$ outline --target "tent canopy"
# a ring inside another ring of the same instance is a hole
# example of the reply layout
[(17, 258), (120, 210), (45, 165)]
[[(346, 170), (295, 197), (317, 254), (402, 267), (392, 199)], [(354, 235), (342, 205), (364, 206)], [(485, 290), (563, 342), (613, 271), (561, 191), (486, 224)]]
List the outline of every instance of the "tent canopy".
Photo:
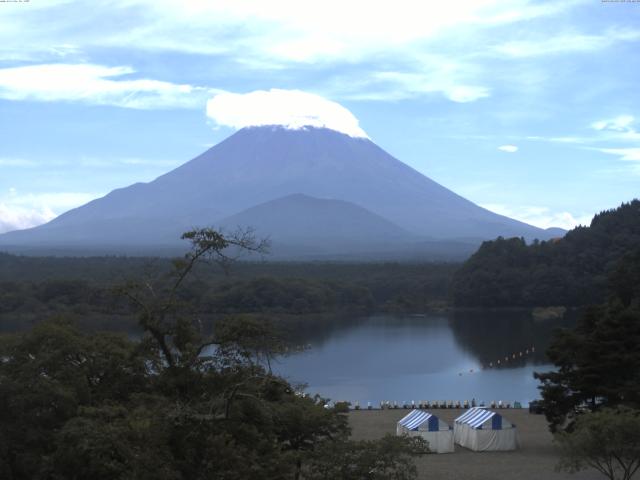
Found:
[(428, 412), (419, 410), (412, 410), (411, 412), (400, 420), (398, 424), (404, 427), (408, 430), (412, 430), (416, 431), (420, 429), (430, 431), (438, 431), (443, 427), (448, 430), (449, 428), (446, 424), (441, 426), (438, 417)]
[(396, 435), (407, 435), (411, 437), (421, 437), (428, 442), (430, 451), (437, 453), (448, 453), (454, 451), (454, 444), (453, 431), (446, 422), (440, 421), (438, 417), (429, 412), (420, 410), (413, 410), (397, 422)]
[(506, 428), (513, 427), (510, 423), (504, 420), (502, 416), (496, 412), (477, 407), (474, 407), (459, 417), (455, 419), (455, 424), (462, 424), (474, 429), (480, 429), (489, 428), (493, 430), (500, 430)]

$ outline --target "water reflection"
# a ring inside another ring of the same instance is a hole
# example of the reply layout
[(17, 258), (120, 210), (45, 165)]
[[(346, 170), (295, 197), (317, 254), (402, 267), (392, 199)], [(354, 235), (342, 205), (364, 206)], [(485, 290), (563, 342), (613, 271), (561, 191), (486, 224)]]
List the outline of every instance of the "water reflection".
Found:
[[(462, 400), (466, 399), (518, 401), (525, 402), (537, 397), (537, 383), (532, 376), (533, 371), (549, 369), (544, 353), (553, 329), (559, 326), (569, 326), (573, 320), (536, 322), (526, 314), (515, 312), (497, 314), (493, 312), (430, 315), (425, 317), (377, 316), (352, 320), (343, 319), (340, 323), (315, 324), (299, 331), (299, 339), (311, 345), (309, 350), (279, 360), (276, 370), (294, 382), (307, 382), (309, 392), (322, 394), (335, 399), (377, 403), (382, 400)], [(482, 370), (483, 365), (535, 346), (535, 353), (518, 358), (507, 365)]]
[[(460, 347), (475, 357), (479, 365), (487, 367), (491, 364), (493, 368), (500, 368), (521, 367), (529, 363), (540, 364), (549, 362), (545, 354), (554, 330), (558, 328), (568, 328), (575, 325), (575, 314), (569, 313), (563, 320), (545, 321), (537, 321), (533, 319), (529, 311), (519, 311), (464, 311), (452, 313), (450, 317), (452, 329), (457, 342)], [(530, 352), (533, 346), (534, 352)]]
[[(307, 383), (309, 391), (337, 400), (359, 401), (363, 406), (369, 401), (376, 404), (383, 400), (399, 401), (444, 400), (495, 400), (527, 402), (539, 396), (532, 372), (552, 369), (544, 355), (554, 328), (574, 326), (578, 312), (561, 321), (534, 321), (528, 312), (475, 311), (421, 316), (378, 315), (366, 318), (351, 316), (334, 317), (307, 316), (296, 319), (287, 318), (283, 325), (288, 339), (295, 343), (309, 346), (307, 350), (279, 359), (273, 369), (295, 383)], [(129, 318), (125, 323), (124, 316), (119, 330), (128, 333), (131, 338), (139, 338), (141, 332)], [(206, 331), (210, 330), (213, 319), (205, 319)], [(114, 330), (114, 318), (104, 321)], [(536, 348), (533, 354), (523, 353), (532, 347)], [(509, 361), (504, 362), (504, 356), (510, 356)]]

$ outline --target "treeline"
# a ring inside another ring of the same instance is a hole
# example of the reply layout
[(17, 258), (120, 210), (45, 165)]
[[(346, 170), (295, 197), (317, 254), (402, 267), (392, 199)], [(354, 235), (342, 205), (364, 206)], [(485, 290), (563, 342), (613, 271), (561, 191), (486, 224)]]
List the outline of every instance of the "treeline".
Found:
[(546, 354), (556, 367), (552, 371), (534, 374), (541, 383), (542, 407), (562, 456), (558, 468), (574, 473), (587, 469), (594, 469), (611, 479), (631, 479), (640, 466), (640, 349), (640, 247), (634, 252), (623, 257), (609, 277), (609, 298), (604, 304), (588, 307), (574, 328), (556, 330)]
[(223, 313), (245, 313), (249, 312), (272, 313), (292, 313), (296, 314), (317, 313), (340, 310), (354, 310), (368, 313), (372, 311), (374, 306), (374, 301), (370, 290), (365, 287), (349, 284), (303, 279), (281, 279), (269, 277), (264, 277), (256, 279), (223, 284), (206, 294), (201, 301), (205, 310)]
[[(330, 263), (239, 263), (233, 266), (229, 276), (210, 265), (199, 265), (180, 291), (180, 299), (202, 318), (235, 313), (303, 315), (312, 314), (349, 314), (364, 315), (375, 311), (420, 312), (446, 303), (449, 284), (458, 264), (410, 264), (394, 263), (364, 264)], [(134, 324), (129, 303), (118, 288), (131, 282), (143, 283), (150, 278), (156, 278), (171, 270), (172, 266), (170, 259), (156, 258), (152, 259), (117, 257), (82, 258), (26, 257), (0, 254), (0, 330), (11, 331), (28, 328), (44, 319), (62, 315), (92, 329), (126, 329)]]
[(624, 256), (640, 245), (640, 200), (634, 200), (615, 209), (603, 212), (595, 216), (590, 227), (578, 227), (567, 233), (564, 238), (542, 242), (536, 241), (529, 245), (521, 238), (505, 239), (501, 237), (494, 241), (484, 242), (476, 253), (456, 272), (451, 285), (452, 302), (457, 306), (501, 307), (506, 306), (551, 306), (555, 305), (578, 306), (603, 302), (609, 293), (607, 278)]
[[(47, 320), (24, 332), (0, 335), (0, 478), (10, 480), (52, 479), (141, 480), (182, 480), (211, 478), (283, 480), (414, 479), (417, 472), (411, 456), (429, 451), (423, 440), (388, 436), (378, 441), (350, 441), (345, 404), (329, 405), (327, 399), (303, 394), (271, 370), (272, 359), (288, 351), (289, 342), (264, 320), (232, 315), (215, 325), (213, 332), (206, 332), (192, 315), (187, 281), (194, 278), (194, 266), (206, 258), (220, 258), (229, 240), (214, 230), (204, 229), (188, 233), (192, 249), (183, 259), (173, 262), (171, 270), (141, 282), (132, 281), (120, 287), (120, 293), (131, 302), (132, 313), (142, 333), (136, 340), (114, 332), (84, 333), (66, 319)], [(64, 295), (63, 289), (47, 295), (46, 289), (35, 289), (42, 298)], [(243, 240), (240, 246), (248, 251), (255, 248), (252, 239)], [(81, 289), (70, 284), (69, 292), (74, 295)]]
[[(142, 343), (114, 333), (84, 333), (64, 320), (43, 322), (27, 332), (0, 336), (0, 478), (8, 480), (56, 479), (139, 480), (250, 479), (281, 480), (285, 479), (318, 480), (385, 479), (412, 480), (418, 476), (412, 457), (428, 450), (423, 440), (389, 436), (373, 441), (350, 441), (345, 404), (325, 409), (326, 399), (299, 394), (286, 380), (273, 374), (263, 363), (264, 356), (279, 354), (278, 343), (265, 341), (274, 335), (263, 323), (233, 322), (218, 326), (215, 336), (205, 339), (188, 327), (180, 329), (180, 339), (173, 337), (175, 360), (168, 362), (154, 336), (146, 334)], [(190, 344), (216, 344), (219, 350), (214, 357), (200, 357)], [(164, 326), (166, 333), (176, 325)]]
[[(42, 322), (26, 332), (0, 335), (0, 478), (10, 480), (54, 479), (137, 480), (246, 479), (284, 480), (415, 479), (418, 473), (411, 457), (428, 451), (428, 445), (420, 439), (389, 436), (377, 441), (351, 441), (345, 404), (330, 405), (322, 397), (305, 395), (271, 370), (271, 361), (289, 350), (288, 339), (263, 320), (234, 315), (216, 324), (213, 332), (206, 332), (191, 314), (186, 287), (188, 278), (198, 284), (193, 267), (207, 257), (220, 257), (227, 240), (216, 232), (205, 228), (190, 234), (192, 250), (165, 275), (121, 286), (121, 293), (131, 301), (132, 313), (142, 333), (138, 341), (114, 332), (85, 333), (65, 318)], [(63, 289), (47, 294), (47, 289), (34, 289), (41, 298), (64, 298)], [(74, 296), (80, 289), (80, 284), (67, 289)], [(241, 247), (250, 249), (254, 244), (247, 240)]]
[(640, 247), (633, 252), (623, 257), (609, 277), (610, 299), (599, 305), (589, 307), (573, 329), (562, 329), (557, 331), (547, 352), (548, 358), (558, 367), (553, 371), (535, 375), (542, 383), (541, 390), (544, 401), (545, 412), (553, 430), (564, 428), (574, 417), (580, 406), (587, 406), (591, 411), (606, 407), (626, 406), (638, 410), (640, 405), (640, 352)]

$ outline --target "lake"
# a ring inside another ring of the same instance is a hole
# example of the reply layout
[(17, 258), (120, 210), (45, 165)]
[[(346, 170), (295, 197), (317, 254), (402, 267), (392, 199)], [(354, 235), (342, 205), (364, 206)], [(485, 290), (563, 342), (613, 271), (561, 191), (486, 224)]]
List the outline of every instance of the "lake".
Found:
[(539, 322), (532, 319), (529, 312), (466, 312), (415, 316), (377, 315), (366, 318), (344, 319), (312, 325), (301, 333), (298, 340), (308, 344), (308, 350), (280, 359), (274, 367), (275, 371), (294, 383), (307, 383), (307, 393), (318, 393), (335, 401), (359, 402), (364, 409), (369, 401), (376, 408), (381, 401), (416, 402), (423, 400), (461, 400), (520, 402), (525, 406), (539, 395), (533, 371), (549, 371), (552, 367), (544, 354), (555, 327), (571, 327), (575, 322), (571, 319)]

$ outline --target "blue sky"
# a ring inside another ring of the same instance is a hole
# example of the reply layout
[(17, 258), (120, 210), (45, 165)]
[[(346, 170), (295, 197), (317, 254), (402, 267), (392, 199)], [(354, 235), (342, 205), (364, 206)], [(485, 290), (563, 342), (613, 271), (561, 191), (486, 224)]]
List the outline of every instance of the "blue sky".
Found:
[[(112, 190), (139, 181), (148, 181), (188, 160), (233, 133), (235, 127), (250, 123), (262, 113), (250, 110), (247, 93), (280, 89), (282, 102), (296, 103), (287, 91), (300, 91), (324, 97), (326, 104), (310, 102), (305, 108), (347, 108), (372, 140), (399, 159), (452, 190), (487, 208), (542, 227), (587, 224), (593, 214), (640, 195), (640, 2), (586, 0), (530, 1), (461, 0), (456, 2), (328, 0), (321, 2), (238, 0), (231, 1), (119, 0), (110, 1), (32, 0), (28, 2), (0, 3), (0, 232), (32, 226)], [(225, 111), (207, 112), (208, 100), (227, 98)]]

